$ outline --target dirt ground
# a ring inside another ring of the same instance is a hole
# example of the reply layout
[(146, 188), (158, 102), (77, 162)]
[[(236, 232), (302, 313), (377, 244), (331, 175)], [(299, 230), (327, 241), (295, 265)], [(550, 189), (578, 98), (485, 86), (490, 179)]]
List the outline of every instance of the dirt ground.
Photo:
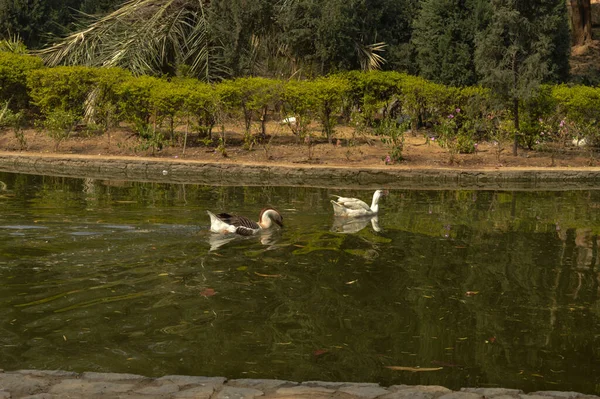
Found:
[(519, 147), (518, 156), (513, 156), (510, 143), (496, 145), (486, 142), (477, 143), (477, 151), (473, 154), (459, 154), (452, 158), (447, 150), (425, 138), (432, 137), (429, 131), (406, 132), (402, 161), (394, 163), (385, 162), (390, 150), (379, 137), (367, 134), (356, 134), (353, 128), (344, 126), (338, 127), (332, 143), (323, 138), (315, 125), (315, 138), (310, 146), (291, 133), (290, 127), (272, 122), (267, 127), (268, 138), (262, 142), (258, 141), (250, 148), (244, 145), (242, 127), (234, 125), (226, 126), (225, 132), (226, 142), (224, 154), (217, 149), (217, 140), (209, 146), (200, 141), (196, 135), (189, 135), (184, 153), (183, 148), (183, 132), (179, 131), (174, 145), (155, 152), (143, 148), (139, 136), (129, 129), (122, 128), (111, 131), (110, 136), (93, 134), (83, 131), (76, 132), (60, 143), (57, 150), (55, 141), (42, 131), (32, 130), (24, 131), (26, 146), (23, 151), (13, 131), (5, 130), (0, 132), (0, 151), (46, 154), (67, 154), (88, 155), (93, 157), (122, 156), (165, 158), (211, 162), (279, 164), (290, 165), (383, 167), (426, 168), (457, 168), (464, 169), (537, 168), (569, 167), (578, 168), (600, 166), (600, 156), (586, 149), (572, 147), (556, 151), (528, 151)]

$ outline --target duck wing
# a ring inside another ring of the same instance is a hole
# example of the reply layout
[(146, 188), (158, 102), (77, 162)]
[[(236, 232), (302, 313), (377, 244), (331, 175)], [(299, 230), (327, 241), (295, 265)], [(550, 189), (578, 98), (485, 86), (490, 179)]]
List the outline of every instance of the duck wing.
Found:
[(260, 229), (258, 223), (246, 217), (242, 216), (225, 213), (221, 213), (216, 216), (223, 222), (233, 226), (236, 228), (236, 233), (242, 235), (252, 235), (256, 233), (256, 231)]
[(348, 209), (353, 210), (360, 210), (371, 211), (370, 206), (360, 199), (354, 198), (339, 197), (336, 203)]

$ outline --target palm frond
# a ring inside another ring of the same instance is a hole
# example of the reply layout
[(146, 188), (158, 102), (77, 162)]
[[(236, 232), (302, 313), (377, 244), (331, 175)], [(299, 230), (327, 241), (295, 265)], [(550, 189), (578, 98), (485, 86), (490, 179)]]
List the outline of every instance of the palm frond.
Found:
[(208, 33), (208, 25), (204, 11), (204, 2), (209, 0), (129, 0), (118, 9), (108, 15), (96, 18), (86, 27), (68, 36), (51, 46), (38, 52), (48, 65), (82, 65), (102, 67), (120, 67), (131, 70), (135, 74), (164, 74), (166, 69), (175, 70), (178, 63), (184, 63), (190, 66), (190, 73), (207, 80), (212, 80), (213, 70), (220, 72), (217, 60), (209, 59), (212, 47)]
[(355, 46), (358, 58), (361, 65), (361, 70), (367, 71), (380, 70), (382, 66), (386, 61), (379, 53), (385, 51), (386, 44), (382, 42), (366, 45), (355, 41)]

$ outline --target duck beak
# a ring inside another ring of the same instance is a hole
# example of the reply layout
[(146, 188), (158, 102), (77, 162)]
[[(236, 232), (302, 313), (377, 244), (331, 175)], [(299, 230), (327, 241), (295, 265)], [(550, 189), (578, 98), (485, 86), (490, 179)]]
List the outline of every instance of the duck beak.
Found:
[(281, 218), (277, 218), (275, 221), (275, 222), (278, 226), (283, 227), (283, 223), (282, 218), (280, 219)]

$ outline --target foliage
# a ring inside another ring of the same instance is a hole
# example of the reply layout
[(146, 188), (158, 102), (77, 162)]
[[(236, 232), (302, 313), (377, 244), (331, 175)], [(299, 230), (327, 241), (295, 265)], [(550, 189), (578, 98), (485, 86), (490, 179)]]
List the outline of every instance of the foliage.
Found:
[(27, 146), (27, 142), (24, 135), (22, 130), (25, 119), (22, 111), (17, 112), (13, 112), (9, 107), (9, 101), (5, 101), (0, 110), (0, 128), (8, 128), (12, 129), (19, 144), (21, 150), (25, 150)]
[[(27, 83), (33, 103), (38, 107), (43, 115), (48, 115), (57, 110), (61, 111), (79, 119), (83, 117), (85, 108), (85, 102), (94, 85), (96, 73), (96, 69), (85, 67), (57, 67), (55, 68), (45, 68), (33, 70), (28, 76)], [(63, 116), (55, 116), (59, 119), (63, 119)]]
[(27, 77), (31, 71), (42, 68), (43, 64), (42, 60), (37, 57), (4, 52), (0, 52), (0, 101), (10, 101), (10, 106), (12, 110), (17, 110), (27, 108), (31, 100), (27, 86)]
[(89, 25), (76, 32), (69, 35), (57, 43), (38, 52), (51, 66), (60, 64), (122, 67), (131, 71), (135, 74), (174, 75), (181, 69), (191, 76), (212, 80), (221, 73), (217, 60), (211, 56), (211, 49), (209, 45), (208, 29), (203, 0), (128, 0), (118, 9), (108, 15), (95, 17)]
[(289, 124), (294, 134), (304, 139), (308, 132), (308, 126), (311, 121), (312, 115), (311, 111), (316, 108), (315, 100), (308, 84), (304, 81), (291, 80), (284, 85), (283, 96), (283, 104), (284, 114), (293, 116), (296, 122)]
[(212, 141), (212, 130), (217, 122), (220, 108), (220, 102), (218, 94), (215, 89), (214, 86), (194, 79), (187, 79), (176, 82), (185, 87), (187, 91), (184, 101), (183, 108), (183, 112), (194, 116), (196, 120), (196, 128), (202, 137), (206, 137)]
[(402, 105), (400, 96), (401, 92), (401, 87), (400, 82), (408, 76), (397, 72), (383, 72), (379, 71), (365, 72), (353, 71), (342, 75), (347, 79), (350, 86), (347, 95), (347, 106), (357, 109), (361, 119), (359, 123), (365, 126), (372, 127), (376, 118), (380, 112), (384, 118), (388, 116), (394, 118), (401, 111)]
[(432, 81), (452, 86), (463, 86), (475, 84), (477, 79), (473, 57), (475, 46), (475, 35), (484, 28), (489, 17), (489, 1), (473, 0), (422, 0), (420, 11), (414, 23), (414, 28), (412, 39), (416, 53), (416, 59), (421, 76)]
[(119, 83), (115, 88), (115, 93), (118, 97), (118, 106), (121, 118), (133, 124), (139, 134), (143, 137), (148, 137), (151, 118), (154, 113), (153, 104), (151, 96), (152, 89), (161, 83), (160, 79), (149, 76), (141, 76), (137, 77), (131, 77)]
[(560, 85), (552, 87), (552, 96), (557, 106), (554, 113), (556, 120), (559, 120), (569, 128), (569, 138), (578, 140), (585, 139), (588, 146), (597, 146), (600, 142), (600, 129), (597, 128), (600, 121), (600, 88), (595, 88), (584, 86), (575, 86), (571, 87), (564, 85)]
[(343, 99), (347, 96), (350, 86), (347, 80), (340, 76), (331, 76), (324, 78), (318, 78), (308, 84), (310, 93), (313, 98), (313, 112), (319, 120), (321, 124), (322, 130), (330, 143), (334, 132), (334, 128), (337, 123), (337, 116), (334, 112), (341, 107)]
[(242, 114), (244, 121), (246, 147), (251, 148), (253, 144), (253, 139), (251, 136), (252, 121), (258, 118), (261, 122), (262, 137), (266, 137), (266, 121), (268, 110), (275, 107), (279, 100), (279, 93), (281, 84), (275, 80), (262, 78), (240, 78), (230, 81), (225, 81), (218, 85), (218, 91), (221, 102), (227, 111), (236, 114)]
[(566, 16), (565, 12), (545, 13), (539, 10), (554, 11), (553, 6), (560, 8), (557, 4), (563, 0), (546, 1), (532, 0), (517, 2), (510, 0), (493, 0), (492, 5), (492, 14), (491, 23), (476, 39), (475, 61), (477, 72), (482, 76), (481, 83), (485, 86), (491, 88), (500, 101), (506, 106), (512, 108), (515, 131), (513, 154), (516, 155), (520, 130), (519, 112), (520, 104), (535, 95), (540, 84), (553, 76), (554, 72), (559, 73), (560, 68), (553, 64), (553, 57), (556, 47), (553, 43), (563, 37), (558, 34), (565, 35), (562, 23)]
[(106, 12), (122, 2), (122, 0), (54, 0), (50, 1), (44, 0), (0, 0), (0, 31), (12, 33), (21, 37), (27, 47), (36, 49), (45, 45), (54, 36), (63, 34), (69, 31), (83, 15), (79, 14), (75, 9), (90, 14)]
[(379, 136), (383, 144), (384, 144), (389, 148), (389, 152), (384, 159), (385, 164), (395, 163), (401, 161), (403, 158), (402, 154), (404, 149), (404, 133), (409, 128), (409, 120), (399, 123), (393, 117), (385, 117), (380, 123), (375, 130), (375, 134)]
[(94, 78), (94, 87), (87, 97), (85, 105), (85, 120), (98, 126), (106, 132), (110, 127), (117, 125), (120, 118), (118, 106), (119, 99), (116, 91), (118, 86), (123, 82), (132, 77), (128, 71), (118, 68), (97, 68)]
[(77, 120), (77, 116), (72, 111), (58, 108), (47, 113), (46, 117), (42, 123), (42, 125), (46, 132), (55, 142), (55, 151), (57, 151), (60, 143), (69, 136), (72, 131)]
[(455, 162), (457, 153), (473, 153), (475, 150), (474, 132), (470, 124), (465, 120), (464, 113), (460, 108), (456, 108), (453, 112), (448, 114), (445, 118), (441, 118), (435, 129), (440, 146), (447, 148), (450, 154), (450, 163)]
[(20, 37), (16, 35), (14, 36), (10, 36), (6, 39), (0, 40), (0, 52), (6, 52), (15, 54), (24, 55), (28, 54), (28, 50), (26, 46), (20, 38)]
[[(266, 139), (266, 118), (282, 116), (284, 120), (294, 120), (289, 125), (295, 135), (308, 146), (310, 158), (315, 142), (308, 125), (316, 119), (327, 139), (332, 140), (336, 124), (351, 115), (357, 129), (373, 129), (391, 149), (390, 161), (398, 161), (402, 158), (404, 126), (410, 123), (413, 129), (429, 125), (436, 130), (440, 144), (453, 154), (474, 152), (478, 141), (487, 140), (503, 143), (507, 133), (518, 134), (522, 145), (531, 148), (558, 141), (559, 132), (568, 132), (572, 139), (586, 139), (587, 143), (596, 145), (600, 140), (597, 124), (600, 119), (600, 89), (583, 86), (543, 85), (519, 102), (520, 130), (514, 123), (514, 109), (495, 101), (492, 89), (476, 86), (459, 88), (446, 86), (401, 73), (383, 71), (342, 73), (310, 80), (291, 80), (283, 83), (280, 79), (243, 78), (211, 84), (188, 78), (161, 79), (149, 76), (134, 77), (129, 71), (117, 68), (65, 67), (43, 68), (36, 57), (0, 53), (1, 99), (12, 106), (11, 94), (21, 101), (23, 110), (37, 106), (57, 138), (68, 136), (70, 117), (97, 127), (104, 132), (121, 121), (131, 124), (146, 142), (139, 148), (156, 150), (167, 144), (178, 144), (176, 126), (183, 122), (186, 126), (185, 144), (190, 127), (211, 143), (213, 126), (224, 123), (227, 117), (243, 117), (249, 148), (257, 138), (251, 134), (252, 124), (260, 120), (262, 137)], [(22, 87), (25, 93), (14, 93), (15, 87)], [(221, 147), (225, 148), (225, 137), (222, 133)]]

